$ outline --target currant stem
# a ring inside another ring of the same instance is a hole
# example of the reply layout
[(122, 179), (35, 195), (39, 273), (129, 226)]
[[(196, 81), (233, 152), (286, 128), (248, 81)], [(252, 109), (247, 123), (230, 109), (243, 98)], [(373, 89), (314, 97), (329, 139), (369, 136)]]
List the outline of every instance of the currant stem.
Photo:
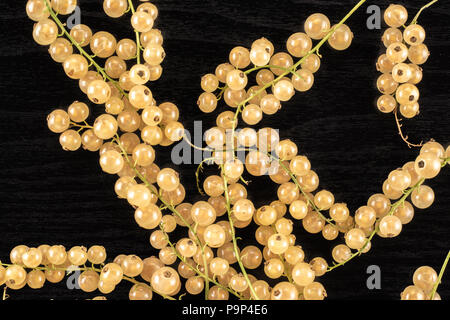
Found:
[(183, 136), (183, 138), (186, 142), (187, 143), (193, 148), (197, 150), (204, 151), (214, 151), (214, 150), (207, 148), (209, 147), (205, 148), (199, 147), (192, 143), (189, 139), (185, 133)]
[(200, 173), (203, 169), (203, 163), (207, 163), (210, 161), (214, 160), (214, 158), (205, 158), (207, 159), (203, 159), (198, 166), (196, 171), (195, 174), (196, 178), (196, 182), (197, 188), (200, 194), (204, 196), (205, 194), (202, 189), (200, 185), (200, 181), (199, 176)]
[(97, 63), (93, 58), (93, 57), (86, 52), (77, 41), (76, 42), (66, 29), (64, 25), (57, 16), (57, 15), (53, 10), (48, 1), (50, 0), (44, 0), (48, 11), (55, 22), (66, 36), (85, 58), (89, 60), (92, 65), (94, 65), (98, 72), (102, 75), (104, 79), (107, 79), (113, 83), (116, 88), (120, 91), (122, 95), (128, 97), (128, 96), (120, 86), (117, 81), (108, 76), (104, 69), (99, 65)]
[[(272, 68), (279, 69), (283, 70), (288, 73), (293, 73), (291, 74), (298, 76), (296, 77), (302, 78), (294, 71), (297, 69), (290, 68), (286, 68), (281, 66), (271, 65), (265, 65), (263, 66), (256, 66), (253, 68), (249, 69), (244, 72), (245, 74), (249, 74), (255, 71), (263, 69), (268, 69)], [(227, 85), (224, 86), (227, 87)]]
[(223, 94), (225, 91), (227, 87), (227, 85), (223, 85), (225, 86), (218, 89), (220, 89), (219, 93), (216, 94), (216, 97), (218, 101), (222, 98)]
[(228, 192), (228, 182), (221, 164), (221, 171), (223, 179), (224, 185), (224, 191), (226, 202), (226, 206), (228, 214), (228, 219), (230, 224), (232, 240), (233, 242), (233, 247), (236, 258), (243, 275), (247, 282), (252, 295), (255, 300), (259, 300), (259, 299), (252, 285), (244, 266), (241, 259), (240, 254), (238, 250), (237, 242), (233, 220), (232, 216), (231, 203)]
[[(140, 36), (139, 32), (135, 30), (136, 37), (137, 51), (136, 60), (137, 58), (137, 64), (140, 64), (141, 59), (141, 55), (140, 50), (141, 52)], [(132, 0), (128, 0), (129, 5), (129, 9), (131, 9), (131, 13), (133, 14), (135, 13), (135, 9)]]
[(8, 299), (9, 297), (9, 295), (7, 293), (7, 286), (5, 286), (3, 290), (2, 299), (4, 301)]
[(450, 250), (449, 250), (443, 264), (439, 273), (438, 278), (436, 282), (431, 293), (430, 300), (433, 300), (436, 293), (438, 287), (441, 282), (443, 275), (446, 269), (448, 263), (450, 259)]
[(87, 124), (83, 125), (73, 122), (70, 122), (71, 127), (79, 128), (80, 130), (85, 129), (92, 129), (93, 127), (86, 123)]
[(419, 17), (422, 12), (422, 11), (431, 6), (435, 3), (439, 1), (438, 0), (434, 0), (430, 2), (422, 7), (418, 12), (414, 18), (411, 23), (411, 25), (414, 24), (416, 24)]
[(408, 136), (404, 136), (402, 129), (401, 130), (402, 124), (400, 123), (401, 119), (398, 118), (398, 108), (396, 107), (394, 111), (394, 115), (399, 134), (404, 142), (406, 143), (409, 148), (416, 147), (420, 147), (424, 144), (423, 143), (422, 141), (420, 144), (414, 144), (408, 141)]
[(208, 266), (205, 253), (204, 252), (204, 247), (202, 247), (202, 253), (205, 272), (206, 273), (205, 275), (205, 300), (208, 300), (209, 292), (209, 278), (206, 274), (208, 274)]

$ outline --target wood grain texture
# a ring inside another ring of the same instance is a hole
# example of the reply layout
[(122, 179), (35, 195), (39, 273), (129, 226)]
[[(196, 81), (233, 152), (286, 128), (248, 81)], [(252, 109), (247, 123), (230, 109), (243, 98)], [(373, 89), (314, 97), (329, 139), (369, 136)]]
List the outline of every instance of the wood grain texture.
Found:
[[(31, 34), (33, 23), (26, 18), (23, 1), (1, 1), (0, 6), (0, 90), (1, 94), (0, 165), (0, 259), (8, 261), (9, 251), (17, 244), (37, 246), (43, 243), (62, 244), (66, 246), (102, 244), (106, 247), (110, 258), (122, 253), (135, 254), (145, 257), (157, 254), (148, 244), (149, 232), (137, 227), (132, 210), (124, 201), (116, 199), (113, 188), (114, 178), (103, 174), (98, 166), (98, 154), (83, 152), (69, 153), (61, 150), (57, 136), (47, 131), (45, 117), (55, 107), (66, 107), (75, 100), (86, 101), (76, 82), (66, 78), (61, 66), (51, 61), (45, 49), (34, 44)], [(347, 203), (352, 212), (365, 203), (370, 195), (381, 191), (381, 185), (389, 172), (416, 157), (417, 150), (408, 149), (398, 136), (393, 116), (378, 113), (374, 105), (378, 95), (375, 84), (378, 75), (374, 65), (382, 47), (380, 39), (383, 30), (367, 30), (365, 5), (347, 22), (356, 36), (350, 50), (338, 53), (325, 46), (321, 50), (323, 60), (312, 90), (305, 94), (297, 94), (278, 114), (264, 119), (261, 125), (280, 128), (282, 137), (293, 139), (298, 145), (300, 153), (308, 156), (321, 179), (321, 188), (333, 191), (337, 201)], [(335, 24), (357, 1), (324, 1), (160, 0), (155, 2), (161, 12), (155, 27), (162, 30), (167, 56), (162, 79), (150, 86), (158, 102), (173, 101), (181, 109), (181, 121), (190, 129), (194, 120), (203, 120), (205, 126), (214, 124), (214, 115), (201, 115), (195, 103), (200, 92), (199, 80), (202, 75), (213, 71), (218, 64), (227, 61), (229, 49), (237, 45), (249, 46), (253, 40), (265, 36), (273, 41), (277, 50), (284, 50), (285, 41), (291, 33), (301, 31), (304, 20), (311, 13), (324, 12)], [(318, 280), (326, 287), (330, 299), (398, 299), (401, 291), (412, 282), (412, 274), (418, 266), (427, 265), (439, 269), (449, 246), (450, 217), (448, 204), (450, 175), (447, 168), (437, 179), (429, 182), (436, 192), (436, 203), (428, 210), (416, 210), (416, 216), (397, 239), (374, 239), (371, 252)], [(448, 108), (450, 87), (448, 53), (450, 49), (448, 18), (450, 14), (450, 3), (441, 1), (423, 13), (419, 21), (425, 26), (431, 55), (424, 67), (424, 79), (420, 85), (421, 114), (414, 119), (404, 121), (404, 129), (413, 141), (434, 139), (446, 145), (450, 142)], [(98, 30), (108, 30), (120, 37), (134, 38), (127, 19), (111, 20), (102, 13), (100, 0), (80, 0), (83, 22)], [(41, 290), (24, 289), (19, 292), (9, 291), (12, 299), (87, 299), (95, 295), (67, 289), (64, 282), (57, 285), (48, 284)], [(303, 246), (308, 260), (320, 255), (330, 261), (331, 244), (317, 236), (310, 236), (296, 223), (297, 241)], [(259, 204), (276, 199), (276, 186), (267, 178), (249, 178), (254, 181), (249, 188), (250, 198)], [(191, 202), (200, 199), (193, 182), (195, 166), (185, 165), (178, 168)], [(368, 290), (366, 286), (366, 267), (374, 264), (380, 266), (382, 274), (382, 290)], [(162, 167), (171, 165), (169, 149), (158, 149), (157, 163)], [(109, 299), (126, 299), (130, 285), (123, 282)], [(450, 299), (450, 274), (446, 275), (439, 291), (443, 299)], [(425, 1), (407, 1), (406, 7), (414, 14)], [(389, 1), (368, 1), (385, 8)], [(92, 113), (99, 114), (101, 107), (92, 105)], [(251, 237), (244, 234), (243, 243), (251, 243)]]

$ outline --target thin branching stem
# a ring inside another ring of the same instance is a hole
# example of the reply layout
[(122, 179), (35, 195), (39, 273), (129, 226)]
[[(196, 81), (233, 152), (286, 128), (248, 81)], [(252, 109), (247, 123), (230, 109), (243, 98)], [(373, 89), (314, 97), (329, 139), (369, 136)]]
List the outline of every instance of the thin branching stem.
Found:
[(230, 225), (232, 239), (234, 252), (239, 266), (241, 270), (243, 275), (247, 282), (252, 296), (254, 300), (259, 300), (257, 295), (249, 278), (244, 265), (241, 258), (238, 247), (237, 242), (235, 230), (232, 214), (231, 206), (231, 202), (228, 191), (228, 182), (222, 166), (221, 167), (221, 174), (223, 179), (225, 199), (226, 199), (226, 207), (228, 215), (228, 218)]
[(196, 181), (197, 188), (200, 194), (204, 196), (205, 194), (202, 189), (200, 185), (200, 173), (203, 169), (203, 165), (204, 163), (208, 164), (208, 162), (211, 162), (215, 159), (213, 158), (205, 158), (207, 159), (203, 159), (198, 166), (195, 173)]
[(435, 285), (434, 286), (430, 296), (430, 300), (434, 300), (434, 297), (436, 293), (438, 287), (441, 282), (443, 276), (450, 258), (450, 250), (449, 250), (443, 264), (439, 273), (438, 278)]
[(396, 107), (394, 111), (394, 115), (396, 124), (398, 129), (398, 132), (402, 139), (407, 145), (409, 148), (416, 147), (421, 147), (423, 144), (423, 142), (419, 143), (420, 144), (415, 144), (408, 141), (408, 136), (405, 136), (403, 133), (402, 129), (401, 129), (403, 125), (401, 124), (401, 120), (403, 120), (398, 117), (398, 107)]
[[(137, 64), (140, 64), (141, 62), (141, 53), (140, 34), (139, 32), (135, 30), (136, 39), (137, 51), (136, 58)], [(132, 0), (128, 0), (129, 5), (129, 9), (130, 9), (132, 14), (136, 13), (135, 12), (135, 9)]]
[(431, 6), (435, 3), (439, 1), (438, 0), (434, 0), (425, 5), (419, 10), (414, 18), (411, 23), (411, 25), (414, 24), (416, 24), (419, 17), (422, 12), (422, 11)]

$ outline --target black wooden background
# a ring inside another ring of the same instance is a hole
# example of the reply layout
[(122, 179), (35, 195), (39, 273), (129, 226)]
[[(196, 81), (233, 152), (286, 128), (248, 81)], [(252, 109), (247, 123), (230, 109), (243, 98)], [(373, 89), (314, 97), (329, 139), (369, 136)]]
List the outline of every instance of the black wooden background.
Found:
[[(98, 154), (81, 151), (73, 153), (61, 151), (57, 135), (48, 132), (45, 119), (48, 113), (56, 107), (66, 107), (75, 100), (86, 100), (75, 81), (68, 79), (60, 66), (52, 61), (44, 48), (34, 43), (31, 34), (33, 24), (25, 15), (25, 1), (0, 1), (0, 148), (0, 260), (9, 261), (9, 252), (17, 244), (37, 246), (43, 243), (71, 246), (100, 244), (106, 246), (110, 259), (121, 253), (136, 254), (145, 257), (155, 254), (148, 242), (149, 232), (139, 228), (134, 221), (132, 208), (124, 201), (116, 199), (113, 188), (114, 177), (103, 174), (98, 166)], [(321, 187), (334, 191), (337, 201), (347, 203), (352, 211), (364, 204), (370, 195), (381, 191), (381, 185), (389, 172), (416, 157), (418, 150), (408, 149), (397, 134), (393, 116), (378, 113), (374, 104), (377, 98), (375, 61), (382, 48), (381, 38), (382, 30), (367, 30), (367, 5), (376, 4), (384, 9), (390, 2), (371, 0), (347, 22), (356, 36), (351, 48), (343, 52), (337, 52), (325, 46), (321, 50), (323, 60), (312, 90), (305, 94), (298, 94), (276, 115), (265, 118), (261, 125), (280, 128), (282, 136), (291, 138), (298, 144), (300, 153), (308, 156), (321, 179)], [(323, 12), (336, 24), (352, 7), (357, 0), (334, 1), (290, 0), (267, 1), (239, 0), (157, 0), (160, 13), (156, 26), (162, 30), (167, 57), (163, 64), (164, 72), (162, 79), (151, 86), (157, 101), (174, 101), (181, 109), (181, 120), (187, 128), (192, 128), (193, 120), (205, 120), (204, 126), (213, 125), (214, 117), (201, 114), (196, 106), (196, 99), (200, 92), (199, 78), (227, 59), (229, 50), (236, 45), (250, 46), (252, 41), (263, 36), (273, 40), (277, 50), (284, 50), (285, 41), (291, 33), (302, 31), (303, 22), (310, 13)], [(429, 265), (439, 269), (449, 248), (450, 219), (448, 206), (450, 173), (447, 167), (435, 180), (429, 182), (436, 192), (436, 203), (428, 210), (416, 210), (416, 217), (395, 240), (376, 238), (369, 253), (319, 279), (325, 285), (330, 299), (399, 299), (400, 292), (411, 283), (414, 270), (421, 265)], [(425, 26), (431, 55), (424, 67), (424, 79), (420, 85), (421, 114), (414, 119), (405, 121), (404, 129), (413, 141), (435, 139), (447, 145), (450, 141), (448, 108), (450, 87), (448, 54), (450, 47), (449, 32), (450, 4), (443, 0), (424, 12), (419, 22)], [(120, 37), (134, 38), (127, 18), (112, 20), (104, 15), (100, 1), (80, 0), (82, 22), (91, 25), (94, 30), (108, 30)], [(84, 299), (94, 297), (79, 290), (68, 290), (64, 282), (57, 285), (48, 284), (38, 292), (26, 288), (17, 292), (8, 291), (12, 299)], [(331, 244), (317, 236), (310, 236), (298, 225), (296, 232), (298, 241), (304, 248), (308, 259), (321, 255), (330, 260)], [(249, 187), (250, 198), (259, 204), (276, 199), (276, 188), (267, 177)], [(194, 182), (194, 164), (178, 167), (189, 195), (189, 202), (199, 199)], [(369, 290), (366, 286), (368, 265), (378, 265), (381, 269), (381, 290)], [(130, 285), (122, 282), (109, 299), (126, 299)], [(157, 152), (157, 163), (161, 166), (170, 165), (169, 148)], [(446, 275), (439, 290), (444, 299), (450, 299), (450, 274)], [(404, 2), (412, 17), (427, 0)], [(242, 235), (248, 243), (254, 228)], [(93, 107), (93, 113), (99, 112), (99, 107)]]

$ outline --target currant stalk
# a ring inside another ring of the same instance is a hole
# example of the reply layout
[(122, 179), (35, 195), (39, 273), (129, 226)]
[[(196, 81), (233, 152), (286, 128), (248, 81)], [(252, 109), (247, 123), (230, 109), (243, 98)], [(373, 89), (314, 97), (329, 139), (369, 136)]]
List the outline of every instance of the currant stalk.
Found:
[(431, 293), (430, 300), (434, 300), (434, 297), (436, 293), (438, 287), (441, 282), (443, 275), (446, 269), (448, 263), (450, 259), (450, 252), (449, 250), (442, 266), (438, 276), (438, 278), (434, 287)]
[[(135, 30), (136, 39), (137, 49), (137, 53), (136, 57), (137, 61), (137, 64), (140, 64), (141, 60), (141, 47), (142, 49), (140, 42), (140, 34), (139, 32)], [(135, 13), (135, 9), (132, 0), (128, 0), (130, 11), (131, 9), (132, 14), (134, 14)]]
[(223, 179), (224, 187), (224, 191), (228, 216), (229, 224), (230, 222), (231, 234), (233, 243), (233, 247), (236, 258), (241, 270), (243, 275), (247, 282), (253, 297), (255, 300), (259, 300), (259, 299), (252, 285), (244, 266), (241, 259), (240, 254), (238, 250), (237, 241), (236, 237), (234, 224), (232, 216), (231, 203), (228, 192), (228, 182), (223, 170), (223, 166), (221, 166), (221, 171)]
[(402, 128), (401, 119), (399, 119), (398, 114), (398, 107), (396, 107), (394, 111), (394, 116), (396, 124), (398, 129), (398, 133), (403, 141), (406, 143), (409, 148), (414, 147), (420, 147), (423, 145), (423, 141), (419, 142), (421, 143), (416, 144), (409, 142), (407, 134), (406, 136), (405, 136), (401, 128)]
[(416, 15), (410, 24), (410, 25), (415, 24), (416, 24), (419, 17), (422, 12), (422, 11), (431, 6), (435, 3), (439, 1), (438, 0), (434, 0), (430, 2), (422, 7), (421, 8), (417, 13)]

